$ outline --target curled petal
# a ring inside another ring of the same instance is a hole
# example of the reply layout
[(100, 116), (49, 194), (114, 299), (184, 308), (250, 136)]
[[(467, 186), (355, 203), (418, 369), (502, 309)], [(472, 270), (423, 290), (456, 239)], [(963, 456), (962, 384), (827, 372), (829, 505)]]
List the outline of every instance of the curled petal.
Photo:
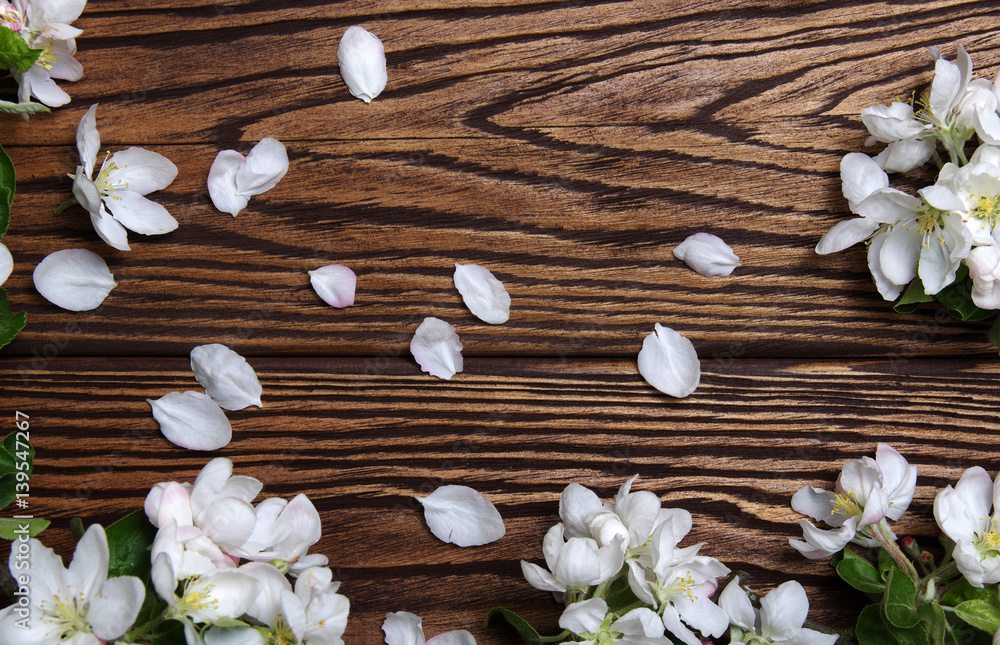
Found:
[(96, 110), (99, 104), (94, 104), (87, 111), (81, 119), (76, 132), (76, 141), (79, 155), (87, 177), (92, 176), (98, 152), (100, 148), (100, 137), (96, 125)]
[(806, 593), (801, 584), (793, 580), (782, 584), (768, 593), (761, 601), (761, 632), (764, 637), (773, 641), (783, 641), (794, 637), (801, 629), (807, 617), (809, 605)]
[(341, 73), (352, 95), (368, 103), (382, 92), (387, 82), (387, 66), (383, 44), (378, 37), (359, 26), (351, 26), (345, 32), (341, 39), (338, 51), (338, 62)]
[(597, 633), (608, 613), (609, 608), (604, 598), (593, 598), (569, 605), (563, 612), (559, 620), (559, 626), (578, 635), (586, 633)]
[(648, 383), (658, 390), (671, 396), (682, 398), (691, 394), (698, 386), (700, 379), (700, 362), (692, 342), (672, 329), (664, 327), (656, 322), (653, 332), (646, 337), (638, 356), (639, 371)]
[(146, 399), (151, 406), (154, 418), (159, 424), (165, 438), (176, 445), (193, 450), (213, 450), (224, 447), (230, 442), (232, 435), (232, 428), (222, 409), (207, 395), (194, 391), (172, 392), (156, 400)]
[(326, 266), (308, 272), (311, 285), (321, 299), (333, 307), (342, 308), (354, 305), (357, 277), (353, 270), (343, 265), (336, 264)]
[(463, 368), (462, 345), (454, 327), (445, 321), (432, 317), (428, 317), (418, 326), (410, 343), (410, 350), (421, 370), (437, 377), (448, 380), (457, 372), (461, 372)]
[(870, 195), (878, 190), (888, 187), (888, 177), (883, 169), (870, 157), (862, 153), (849, 153), (842, 159), (840, 167), (843, 194), (848, 200), (850, 209), (854, 212), (857, 206)]
[(100, 238), (105, 242), (114, 248), (125, 251), (129, 251), (130, 247), (127, 240), (127, 230), (120, 222), (108, 213), (103, 203), (99, 203), (98, 210), (90, 213), (91, 220), (95, 230)]
[(736, 267), (741, 266), (740, 260), (733, 251), (731, 247), (720, 238), (712, 234), (701, 232), (690, 236), (673, 250), (674, 256), (683, 261), (690, 267), (700, 274), (707, 277), (724, 276), (730, 275)]
[(539, 590), (555, 592), (566, 592), (566, 585), (560, 582), (548, 571), (535, 564), (521, 560), (522, 573), (529, 584)]
[(289, 167), (289, 163), (285, 145), (273, 138), (267, 137), (258, 142), (251, 150), (235, 175), (235, 184), (237, 195), (259, 195), (274, 187), (287, 172)]
[(83, 249), (69, 249), (55, 252), (45, 257), (36, 267), (33, 274), (33, 281), (38, 292), (49, 301), (62, 308), (73, 311), (82, 311), (91, 310), (99, 306), (117, 284), (103, 259), (91, 251)]
[(853, 517), (847, 519), (838, 530), (823, 530), (816, 527), (806, 520), (798, 522), (803, 531), (804, 541), (789, 540), (789, 544), (809, 559), (819, 559), (831, 556), (844, 548), (855, 536), (857, 532), (857, 518)]
[(221, 407), (227, 410), (240, 410), (252, 405), (262, 408), (261, 397), (262, 388), (254, 371), (244, 357), (222, 344), (209, 344), (195, 347), (190, 354), (191, 367), (197, 381), (205, 388), (205, 392)]
[(210, 169), (207, 182), (209, 193), (215, 207), (223, 212), (229, 213), (235, 217), (242, 209), (246, 207), (250, 196), (237, 194), (236, 183), (236, 174), (244, 161), (244, 157), (234, 150), (223, 150), (218, 153)]
[(463, 265), (455, 263), (454, 282), (466, 305), (473, 314), (481, 320), (490, 324), (501, 324), (508, 321), (511, 299), (503, 284), (487, 268), (474, 264)]
[(0, 286), (2, 286), (13, 271), (13, 258), (6, 246), (0, 243)]
[(805, 486), (797, 491), (792, 497), (791, 506), (795, 511), (809, 516), (818, 521), (836, 521), (836, 518), (831, 516), (835, 508), (836, 494), (830, 491), (810, 486)]
[(735, 576), (722, 592), (719, 598), (719, 605), (729, 617), (731, 623), (745, 630), (753, 630), (756, 619), (754, 608), (747, 594), (739, 584), (739, 577)]
[(935, 150), (936, 140), (929, 137), (922, 139), (912, 138), (902, 139), (891, 143), (880, 153), (875, 158), (876, 163), (887, 172), (907, 172), (921, 166), (931, 158)]
[(925, 126), (914, 118), (913, 107), (907, 103), (895, 102), (888, 106), (878, 105), (863, 109), (861, 114), (863, 122), (869, 131), (876, 140), (885, 143), (917, 136), (923, 132)]
[(816, 247), (816, 252), (823, 255), (838, 252), (865, 240), (873, 234), (880, 225), (876, 222), (863, 216), (839, 222), (830, 229), (821, 239)]
[(492, 502), (482, 494), (466, 486), (447, 485), (438, 488), (427, 497), (417, 498), (423, 506), (426, 523), (434, 535), (443, 541), (461, 546), (477, 546), (496, 541), (506, 533), (502, 518)]

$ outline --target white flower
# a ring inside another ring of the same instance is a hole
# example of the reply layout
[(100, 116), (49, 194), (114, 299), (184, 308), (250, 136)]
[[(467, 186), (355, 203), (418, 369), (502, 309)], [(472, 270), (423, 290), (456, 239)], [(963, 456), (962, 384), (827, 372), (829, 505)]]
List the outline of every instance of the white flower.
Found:
[(823, 633), (803, 627), (808, 614), (809, 603), (805, 591), (797, 581), (785, 582), (760, 599), (760, 611), (754, 608), (747, 594), (740, 586), (738, 577), (734, 577), (720, 595), (719, 604), (728, 615), (731, 623), (745, 632), (740, 640), (733, 638), (731, 642), (778, 645), (784, 643), (791, 645), (833, 645), (839, 636)]
[(994, 245), (974, 247), (965, 261), (969, 269), (969, 277), (973, 280), (972, 299), (976, 306), (983, 309), (993, 310), (1000, 309), (1000, 246)]
[(730, 275), (736, 267), (741, 266), (740, 260), (731, 247), (720, 238), (710, 233), (699, 232), (688, 237), (672, 251), (674, 256), (683, 261), (690, 267), (700, 274), (707, 277), (724, 276)]
[(653, 332), (644, 339), (642, 348), (638, 355), (638, 364), (639, 372), (647, 382), (659, 391), (674, 397), (681, 398), (688, 396), (696, 389), (700, 381), (700, 362), (692, 342), (674, 330), (655, 323)]
[(490, 500), (484, 495), (466, 486), (446, 485), (438, 488), (426, 497), (416, 499), (423, 505), (425, 520), (432, 533), (442, 541), (462, 546), (478, 546), (493, 542), (501, 538), (505, 533), (505, 527), (501, 516)]
[(416, 330), (410, 344), (410, 351), (421, 370), (439, 378), (448, 380), (456, 373), (461, 372), (463, 368), (462, 345), (454, 327), (448, 323), (435, 317), (426, 317)]
[(20, 34), (30, 48), (43, 50), (35, 62), (24, 74), (16, 68), (10, 69), (19, 86), (18, 100), (25, 103), (34, 95), (44, 104), (51, 107), (62, 106), (70, 101), (69, 95), (56, 84), (53, 79), (76, 81), (83, 77), (82, 65), (72, 57), (76, 54), (75, 38), (82, 34), (81, 30), (70, 25), (81, 13), (87, 0), (14, 0), (15, 12), (5, 11), (8, 26)]
[(954, 488), (949, 485), (936, 496), (934, 504), (934, 514), (938, 525), (944, 533), (956, 543), (952, 554), (962, 574), (971, 585), (981, 588), (986, 584), (1000, 582), (1000, 477), (995, 484), (984, 469), (978, 466), (966, 470)]
[(119, 250), (130, 250), (125, 229), (145, 235), (164, 234), (177, 228), (177, 222), (163, 206), (145, 198), (146, 194), (166, 188), (177, 175), (177, 167), (162, 155), (136, 147), (117, 152), (104, 160), (96, 177), (91, 180), (100, 146), (100, 138), (96, 126), (96, 103), (86, 112), (77, 129), (77, 146), (82, 165), (77, 167), (72, 193), (82, 206), (89, 212), (96, 231), (105, 242)]
[(261, 194), (274, 187), (288, 171), (289, 163), (285, 146), (275, 139), (268, 137), (256, 144), (245, 158), (236, 150), (223, 150), (218, 153), (210, 169), (208, 177), (208, 190), (213, 203), (217, 209), (235, 216), (248, 205), (250, 197)]
[(583, 638), (577, 642), (583, 645), (668, 645), (672, 642), (664, 635), (663, 623), (655, 612), (647, 608), (636, 608), (619, 617), (609, 612), (607, 602), (602, 598), (593, 598), (569, 605), (560, 617), (559, 626)]
[(14, 266), (13, 262), (13, 258), (6, 246), (0, 243), (0, 286), (2, 286), (11, 274)]
[(64, 309), (75, 311), (91, 310), (99, 306), (117, 284), (106, 263), (100, 256), (86, 249), (66, 249), (49, 254), (36, 267), (33, 273), (33, 282), (38, 292), (50, 302)]
[(280, 563), (294, 574), (313, 566), (323, 566), (327, 564), (327, 557), (319, 554), (306, 555), (309, 548), (319, 541), (322, 534), (320, 517), (310, 500), (304, 494), (299, 494), (289, 502), (280, 498), (269, 498), (261, 502), (254, 508), (255, 518), (252, 532), (238, 548), (232, 550), (229, 554), (250, 560)]
[(178, 446), (193, 450), (214, 450), (227, 446), (232, 437), (232, 427), (220, 406), (208, 395), (196, 391), (176, 392), (171, 392), (156, 400), (146, 399), (152, 409), (152, 413), (166, 439)]
[(922, 122), (916, 118), (911, 105), (899, 102), (895, 102), (889, 106), (874, 106), (862, 110), (862, 119), (872, 136), (866, 144), (871, 145), (877, 141), (889, 144), (886, 149), (875, 158), (876, 163), (887, 172), (906, 172), (922, 165), (930, 159), (935, 149), (935, 140), (932, 135), (932, 126)]
[(490, 324), (502, 324), (508, 321), (511, 299), (504, 286), (488, 269), (476, 264), (463, 265), (455, 263), (454, 282), (465, 304), (474, 315), (481, 320)]
[(336, 264), (326, 266), (308, 272), (311, 284), (316, 293), (328, 304), (334, 307), (342, 308), (354, 305), (357, 277), (353, 270), (345, 266)]
[[(16, 603), (0, 611), (0, 642), (24, 645), (46, 645), (52, 643), (69, 643), (73, 645), (96, 645), (119, 637), (129, 630), (136, 618), (145, 595), (145, 588), (139, 579), (131, 576), (108, 578), (109, 552), (105, 531), (99, 524), (90, 526), (77, 544), (69, 569), (63, 567), (61, 558), (33, 537), (26, 542), (28, 561), (23, 550), (11, 549), (9, 569), (15, 583), (28, 589), (26, 615), (16, 610), (26, 608)], [(30, 561), (30, 575), (26, 575), (27, 569), (19, 562)]]
[(382, 629), (385, 634), (385, 644), (390, 645), (475, 645), (475, 640), (471, 633), (465, 630), (456, 630), (443, 633), (426, 640), (423, 633), (421, 619), (417, 616), (408, 612), (387, 613)]
[(610, 544), (615, 537), (620, 536), (622, 546), (627, 548), (627, 556), (641, 555), (655, 528), (662, 522), (672, 518), (676, 509), (661, 509), (660, 497), (649, 491), (631, 492), (631, 486), (636, 479), (637, 475), (625, 481), (620, 487), (614, 499), (600, 508), (590, 511), (584, 521), (589, 533), (602, 547)]
[(351, 26), (343, 33), (338, 50), (338, 62), (341, 73), (352, 95), (368, 103), (382, 92), (387, 82), (387, 67), (383, 43), (378, 37), (359, 26)]
[(548, 570), (522, 560), (521, 565), (523, 575), (532, 586), (543, 591), (564, 592), (568, 590), (584, 590), (590, 586), (600, 584), (608, 580), (620, 571), (624, 561), (624, 550), (620, 536), (602, 548), (594, 539), (587, 537), (573, 537), (565, 538), (563, 524), (559, 523), (549, 529), (543, 540), (543, 554)]
[(195, 347), (190, 353), (190, 363), (196, 379), (205, 389), (206, 394), (212, 398), (219, 406), (227, 410), (240, 410), (251, 405), (261, 407), (261, 386), (253, 369), (241, 355), (221, 344), (208, 344)]

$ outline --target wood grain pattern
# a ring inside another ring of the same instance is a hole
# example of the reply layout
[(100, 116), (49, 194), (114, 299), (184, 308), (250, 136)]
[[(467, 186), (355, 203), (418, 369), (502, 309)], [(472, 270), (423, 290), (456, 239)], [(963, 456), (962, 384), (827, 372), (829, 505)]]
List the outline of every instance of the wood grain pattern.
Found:
[[(90, 0), (80, 21), (79, 55), (87, 77), (66, 87), (74, 102), (47, 115), (0, 121), (0, 140), (16, 165), (19, 181), (8, 245), (17, 265), (6, 286), (14, 310), (28, 310), (29, 326), (0, 356), (0, 395), (11, 429), (16, 409), (29, 414), (38, 451), (32, 508), (55, 521), (43, 536), (65, 557), (72, 551), (68, 519), (108, 522), (138, 507), (154, 482), (191, 480), (211, 455), (232, 457), (238, 471), (264, 480), (266, 495), (309, 494), (325, 522), (319, 550), (328, 554), (352, 606), (346, 642), (377, 645), (384, 613), (403, 609), (422, 615), (427, 636), (464, 627), (483, 644), (513, 644), (517, 637), (480, 628), (487, 608), (505, 604), (554, 633), (560, 607), (523, 582), (518, 560), (540, 561), (541, 535), (556, 521), (558, 493), (575, 480), (609, 498), (626, 477), (695, 515), (692, 537), (763, 590), (793, 577), (807, 585), (814, 618), (847, 628), (861, 605), (824, 563), (804, 560), (786, 544), (799, 533), (789, 497), (804, 484), (831, 486), (842, 464), (888, 441), (921, 469), (913, 510), (896, 528), (930, 543), (936, 531), (929, 512), (935, 492), (974, 464), (997, 472), (998, 359), (984, 336), (989, 323), (961, 324), (932, 309), (896, 315), (872, 287), (861, 247), (823, 258), (812, 250), (823, 232), (848, 215), (837, 174), (843, 154), (865, 149), (860, 109), (926, 89), (932, 77), (931, 45), (953, 60), (958, 42), (971, 51), (977, 76), (993, 79), (1000, 68), (1000, 6), (973, 0), (928, 1), (398, 0), (276, 3), (257, 0)], [(132, 252), (116, 252), (99, 242), (81, 208), (52, 213), (70, 194), (77, 123), (93, 102), (105, 149), (140, 145), (172, 158), (181, 173), (169, 188), (154, 195), (181, 222), (178, 230), (160, 237), (131, 236)], [(219, 341), (249, 357), (263, 383), (265, 408), (231, 413), (235, 441), (212, 455), (180, 450), (162, 439), (145, 399), (197, 387), (186, 358), (192, 346)], [(286, 142), (292, 166), (287, 176), (235, 219), (212, 208), (204, 182), (220, 149), (247, 150), (264, 135)], [(429, 534), (414, 498), (445, 482), (472, 485), (498, 503), (508, 534), (495, 544), (468, 550), (442, 544)], [(105, 256), (120, 286), (93, 312), (67, 313), (44, 301), (31, 286), (32, 269), (48, 252), (85, 247)], [(703, 361), (702, 385), (686, 400), (662, 397), (638, 376), (634, 357), (656, 321), (691, 337)], [(372, 29), (386, 44), (390, 83), (383, 95), (368, 105), (349, 97), (336, 65), (338, 36), (352, 23)], [(464, 345), (465, 371), (446, 382), (422, 374), (407, 353), (410, 336), (422, 317), (434, 315), (455, 323)], [(504, 282), (514, 299), (510, 323), (491, 327), (472, 318), (452, 285), (454, 262), (484, 264)], [(729, 278), (703, 278), (672, 257), (671, 248), (698, 230), (719, 234), (744, 261)], [(349, 265), (359, 274), (357, 306), (334, 311), (312, 293), (306, 271), (331, 262)], [(912, 191), (934, 178), (917, 172), (892, 184)]]

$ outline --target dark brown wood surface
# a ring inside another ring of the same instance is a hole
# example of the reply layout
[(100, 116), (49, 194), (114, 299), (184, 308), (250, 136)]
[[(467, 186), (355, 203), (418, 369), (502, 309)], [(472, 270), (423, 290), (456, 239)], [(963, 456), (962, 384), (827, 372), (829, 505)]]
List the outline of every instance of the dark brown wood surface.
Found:
[[(872, 286), (861, 247), (823, 258), (813, 251), (821, 234), (850, 214), (840, 193), (839, 159), (865, 147), (860, 109), (925, 89), (932, 78), (931, 45), (953, 60), (959, 42), (971, 52), (977, 76), (993, 79), (1000, 68), (1000, 5), (988, 2), (770, 2), (576, 1), (180, 2), (91, 0), (77, 23), (84, 80), (62, 84), (74, 101), (46, 115), (0, 120), (0, 138), (20, 176), (7, 244), (17, 264), (5, 286), (14, 311), (28, 310), (28, 327), (0, 355), (0, 395), (10, 431), (16, 410), (30, 415), (38, 454), (31, 510), (54, 520), (42, 539), (69, 557), (71, 517), (106, 523), (137, 507), (154, 482), (191, 480), (209, 457), (226, 456), (265, 484), (265, 495), (309, 494), (325, 522), (321, 544), (352, 603), (348, 643), (380, 644), (383, 614), (404, 609), (422, 615), (427, 636), (464, 627), (482, 643), (515, 643), (515, 635), (482, 630), (486, 609), (504, 604), (553, 632), (560, 607), (522, 580), (518, 560), (541, 561), (541, 536), (557, 519), (557, 495), (574, 480), (609, 498), (626, 477), (695, 515), (694, 540), (763, 590), (795, 577), (808, 587), (813, 618), (846, 628), (861, 605), (824, 563), (804, 560), (786, 544), (799, 533), (789, 497), (805, 483), (831, 487), (841, 465), (888, 441), (921, 470), (915, 503), (896, 531), (934, 537), (930, 506), (936, 491), (974, 464), (996, 473), (1000, 369), (985, 323), (957, 323), (931, 308), (896, 315)], [(158, 238), (130, 234), (132, 252), (117, 252), (98, 240), (83, 209), (52, 210), (70, 196), (76, 124), (94, 102), (104, 150), (140, 145), (171, 158), (181, 171), (172, 186), (154, 195), (180, 222), (178, 230)], [(264, 407), (231, 414), (235, 440), (212, 455), (183, 450), (162, 439), (145, 399), (197, 387), (186, 361), (191, 347), (223, 342), (247, 357), (262, 381)], [(247, 150), (265, 135), (284, 141), (292, 164), (286, 178), (235, 218), (214, 209), (206, 193), (207, 170), (219, 149)], [(507, 522), (507, 536), (490, 546), (460, 549), (431, 537), (414, 498), (446, 483), (471, 485), (493, 499)], [(119, 285), (95, 311), (72, 313), (49, 304), (32, 288), (31, 271), (46, 254), (64, 248), (88, 248), (105, 257)], [(656, 322), (689, 336), (702, 358), (702, 384), (688, 399), (676, 400), (654, 391), (638, 374), (635, 356)], [(383, 38), (390, 80), (383, 95), (367, 105), (349, 96), (335, 62), (339, 36), (359, 23)], [(465, 370), (447, 382), (421, 373), (407, 351), (410, 336), (425, 315), (454, 323), (464, 344)], [(505, 283), (512, 297), (511, 321), (499, 327), (479, 322), (464, 307), (451, 278), (455, 262), (483, 264)], [(672, 247), (698, 230), (715, 233), (731, 244), (744, 263), (730, 278), (703, 278), (672, 257)], [(310, 288), (307, 271), (334, 262), (358, 272), (357, 305), (340, 311), (326, 306)]]

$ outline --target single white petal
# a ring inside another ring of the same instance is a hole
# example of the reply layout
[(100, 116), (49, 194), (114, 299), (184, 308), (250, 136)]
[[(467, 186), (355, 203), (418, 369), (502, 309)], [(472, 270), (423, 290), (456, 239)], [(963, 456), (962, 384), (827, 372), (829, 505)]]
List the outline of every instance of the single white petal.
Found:
[(462, 345), (454, 327), (448, 323), (435, 317), (428, 317), (418, 326), (410, 343), (410, 351), (421, 370), (437, 377), (448, 380), (457, 372), (461, 372), (463, 368)]
[(132, 626), (136, 619), (145, 595), (145, 588), (138, 578), (131, 576), (122, 576), (109, 579), (103, 584), (99, 594), (91, 597), (87, 618), (93, 630), (94, 635), (103, 640), (112, 640), (124, 634)]
[(190, 353), (190, 363), (196, 379), (204, 388), (206, 393), (222, 408), (230, 411), (240, 410), (252, 405), (262, 407), (261, 396), (262, 388), (253, 369), (241, 355), (222, 344), (209, 344), (194, 347)]
[[(721, 637), (729, 626), (729, 617), (723, 609), (714, 603), (706, 595), (696, 595), (693, 601), (685, 597), (678, 600), (675, 604), (684, 622), (704, 634), (717, 638)], [(713, 581), (709, 594), (714, 592), (715, 586)]]
[(27, 85), (29, 89), (25, 96), (19, 92), (19, 99), (26, 102), (32, 94), (48, 107), (59, 107), (70, 102), (71, 97), (54, 82), (47, 71), (37, 61), (22, 77), (22, 89)]
[(235, 216), (246, 207), (250, 196), (237, 194), (236, 183), (236, 173), (242, 166), (245, 160), (241, 154), (233, 150), (223, 150), (218, 153), (210, 169), (207, 182), (209, 193), (215, 207), (219, 210)]
[(973, 121), (976, 132), (984, 143), (996, 145), (1000, 144), (1000, 117), (996, 110), (978, 109), (973, 113)]
[(351, 26), (343, 33), (338, 50), (338, 62), (341, 73), (351, 94), (367, 103), (378, 96), (383, 90), (387, 82), (387, 66), (383, 44), (378, 37), (359, 26)]
[(201, 608), (190, 611), (187, 615), (196, 622), (211, 622), (221, 618), (239, 618), (252, 605), (260, 590), (260, 583), (252, 577), (235, 570), (220, 569), (203, 576), (189, 587), (189, 592), (203, 592), (208, 599)]
[(935, 65), (935, 74), (931, 87), (928, 101), (931, 112), (940, 119), (943, 120), (948, 116), (948, 112), (961, 97), (964, 88), (962, 84), (962, 73), (958, 66), (939, 57)]
[(741, 266), (740, 260), (729, 245), (720, 238), (710, 233), (699, 232), (687, 238), (673, 250), (674, 256), (683, 261), (690, 267), (700, 274), (707, 277), (727, 276), (731, 274), (736, 267)]
[(602, 509), (602, 503), (597, 495), (589, 489), (577, 483), (570, 483), (562, 492), (559, 503), (559, 515), (570, 537), (585, 537), (591, 535), (586, 521), (589, 514)]
[(887, 172), (907, 172), (923, 165), (932, 157), (936, 146), (936, 139), (928, 137), (923, 139), (913, 138), (902, 139), (891, 143), (880, 153), (875, 158), (876, 163)]
[(475, 639), (471, 633), (465, 630), (454, 630), (437, 635), (431, 638), (426, 641), (426, 645), (476, 645)]
[(879, 264), (882, 273), (889, 282), (898, 285), (907, 285), (916, 275), (917, 263), (922, 245), (922, 234), (914, 228), (900, 224), (892, 227), (891, 231), (886, 235), (879, 253)]
[(753, 630), (756, 617), (752, 603), (746, 593), (739, 584), (739, 578), (737, 575), (724, 589), (719, 598), (719, 604), (728, 615), (731, 623), (745, 630)]
[(951, 261), (949, 257), (949, 250), (940, 237), (933, 232), (925, 237), (925, 243), (920, 249), (917, 271), (923, 285), (926, 294), (933, 295), (938, 293), (955, 280), (957, 268), (959, 263)]
[(222, 409), (207, 395), (194, 391), (171, 392), (157, 400), (146, 399), (152, 408), (153, 415), (166, 439), (176, 445), (193, 450), (214, 450), (226, 446), (232, 438), (232, 428)]
[(235, 174), (235, 185), (237, 194), (251, 196), (261, 194), (274, 187), (287, 172), (289, 167), (289, 163), (285, 146), (274, 138), (267, 137), (258, 142), (251, 150)]
[(872, 135), (880, 142), (887, 143), (898, 140), (917, 136), (924, 130), (925, 126), (914, 118), (913, 107), (906, 103), (895, 102), (888, 106), (878, 105), (863, 109), (861, 115), (862, 121)]
[(672, 605), (668, 604), (663, 609), (662, 618), (666, 631), (681, 641), (686, 645), (702, 645), (702, 640), (682, 622), (678, 610)]
[(596, 541), (590, 538), (569, 538), (560, 549), (552, 572), (555, 578), (564, 583), (570, 588), (583, 589), (591, 585), (600, 583), (602, 576), (606, 571), (602, 569), (599, 557), (599, 547)]
[(522, 573), (528, 583), (535, 588), (543, 591), (560, 592), (566, 591), (566, 585), (560, 582), (548, 571), (535, 564), (521, 560)]
[(894, 224), (901, 221), (913, 219), (923, 203), (921, 199), (894, 189), (880, 189), (872, 194), (857, 205), (856, 211), (858, 215), (878, 223)]
[(862, 217), (858, 217), (839, 222), (832, 227), (821, 239), (816, 247), (816, 252), (823, 255), (840, 251), (850, 247), (868, 238), (878, 229), (879, 225), (876, 221)]
[(215, 501), (210, 508), (210, 512), (202, 513), (196, 520), (198, 526), (204, 533), (208, 537), (222, 549), (228, 552), (239, 548), (251, 535), (256, 517), (252, 505), (235, 498), (227, 497)]
[(853, 539), (857, 532), (857, 518), (851, 516), (838, 530), (823, 530), (816, 527), (806, 520), (801, 520), (799, 524), (803, 531), (804, 541), (789, 540), (789, 544), (809, 559), (819, 559), (828, 557), (840, 551)]
[(67, 570), (69, 574), (74, 592), (79, 594), (86, 598), (96, 594), (107, 578), (109, 561), (109, 550), (105, 530), (100, 524), (94, 524), (89, 527), (76, 546), (73, 559)]
[(835, 508), (834, 501), (837, 495), (831, 491), (810, 486), (805, 486), (797, 491), (792, 497), (791, 506), (795, 511), (809, 516), (818, 521), (827, 521), (832, 519), (831, 514)]
[(566, 607), (559, 620), (559, 626), (578, 635), (588, 633), (593, 634), (598, 632), (608, 612), (608, 606), (604, 598), (590, 598), (592, 599), (574, 603)]
[(103, 259), (91, 251), (83, 249), (66, 249), (49, 254), (36, 267), (33, 273), (34, 284), (39, 293), (49, 301), (62, 308), (73, 311), (82, 311), (91, 310), (99, 306), (117, 284)]
[(880, 294), (885, 300), (892, 301), (896, 300), (901, 294), (906, 286), (906, 284), (897, 284), (889, 280), (882, 271), (881, 264), (881, 252), (884, 244), (888, 237), (888, 232), (882, 232), (872, 237), (867, 255), (869, 268), (877, 288)]
[(841, 161), (840, 168), (843, 194), (848, 200), (852, 213), (859, 203), (876, 191), (888, 187), (888, 176), (871, 157), (862, 153), (849, 153)]
[(333, 307), (342, 308), (354, 305), (357, 277), (353, 270), (343, 265), (336, 264), (326, 266), (308, 272), (311, 285), (321, 299)]
[(79, 156), (87, 177), (92, 176), (100, 146), (100, 137), (96, 127), (96, 110), (99, 104), (94, 104), (87, 111), (81, 119), (76, 132), (76, 140)]
[(13, 257), (5, 245), (0, 244), (0, 286), (2, 286), (13, 271)]
[(114, 153), (108, 161), (107, 184), (116, 191), (125, 190), (142, 195), (165, 188), (171, 184), (178, 172), (176, 166), (168, 159), (162, 155), (139, 147), (131, 147), (125, 150)]
[(114, 218), (129, 230), (145, 235), (159, 235), (175, 230), (178, 226), (178, 222), (169, 213), (165, 207), (137, 193), (130, 191), (122, 191), (108, 197), (104, 202)]
[(940, 185), (932, 185), (921, 189), (917, 192), (935, 209), (946, 211), (958, 210), (959, 211), (964, 210), (965, 206), (961, 199), (952, 192), (948, 187)]
[(75, 197), (82, 207), (92, 214), (98, 211), (102, 204), (100, 192), (96, 185), (85, 173), (85, 168), (82, 166), (77, 166), (72, 191)]
[(917, 475), (916, 468), (908, 464), (905, 458), (888, 444), (880, 443), (877, 448), (875, 460), (882, 475), (882, 486), (889, 501), (889, 508), (886, 513), (887, 517), (895, 521), (899, 520), (910, 504), (914, 495)]
[[(645, 636), (653, 641), (637, 640), (643, 645), (669, 645), (670, 641), (664, 637), (664, 626), (662, 620), (657, 613), (646, 607), (641, 607), (629, 611), (614, 622), (615, 630), (626, 636)], [(634, 642), (631, 638), (625, 642)]]
[(640, 373), (648, 383), (658, 390), (673, 397), (683, 398), (691, 394), (697, 387), (700, 381), (700, 362), (692, 342), (672, 329), (664, 327), (657, 322), (654, 326), (654, 332), (646, 336), (638, 356), (638, 367)]
[(381, 629), (385, 634), (385, 644), (390, 645), (424, 645), (425, 641), (422, 629), (421, 619), (417, 616), (408, 612), (387, 613)]
[(808, 614), (809, 605), (806, 593), (801, 584), (796, 581), (792, 580), (778, 586), (761, 599), (761, 633), (766, 638), (778, 641), (787, 639), (795, 635), (802, 627)]
[(465, 304), (476, 317), (489, 324), (502, 324), (508, 321), (511, 299), (502, 283), (486, 268), (476, 264), (463, 265), (455, 263), (454, 282)]
[(457, 485), (446, 485), (438, 488), (427, 497), (417, 498), (423, 506), (425, 520), (432, 533), (444, 542), (453, 543), (459, 546), (476, 546), (491, 543), (501, 538), (505, 533), (505, 527), (499, 512), (486, 496), (469, 487)]
[(125, 251), (129, 251), (130, 247), (127, 240), (127, 229), (116, 219), (109, 214), (105, 208), (104, 204), (99, 202), (98, 211), (90, 213), (91, 221), (94, 227), (95, 231), (102, 240), (114, 248)]

